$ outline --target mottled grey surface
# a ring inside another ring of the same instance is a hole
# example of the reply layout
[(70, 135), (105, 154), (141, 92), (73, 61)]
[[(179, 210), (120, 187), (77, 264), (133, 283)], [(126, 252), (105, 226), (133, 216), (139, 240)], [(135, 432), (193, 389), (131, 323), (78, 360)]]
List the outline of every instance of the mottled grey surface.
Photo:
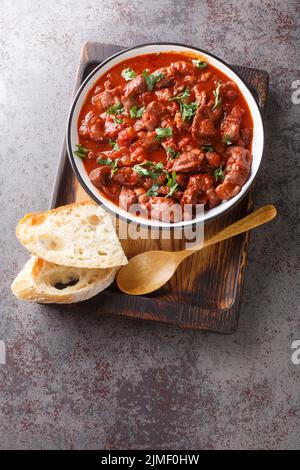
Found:
[[(291, 363), (291, 342), (300, 338), (299, 303), (299, 226), (297, 218), (297, 203), (299, 208), (299, 105), (292, 105), (292, 81), (299, 79), (299, 13), (296, 1), (171, 1), (167, 0), (127, 1), (2, 0), (0, 7), (0, 107), (1, 143), (1, 283), (0, 340), (6, 341), (7, 365), (0, 365), (0, 448), (82, 448), (157, 449), (300, 448), (300, 367)], [(278, 220), (252, 234), (239, 328), (236, 334), (227, 336), (178, 329), (144, 322), (84, 314), (61, 307), (30, 305), (16, 301), (10, 294), (10, 283), (28, 256), (14, 237), (15, 224), (24, 213), (47, 208), (68, 111), (71, 89), (82, 44), (87, 40), (132, 45), (149, 41), (165, 40), (193, 44), (212, 51), (232, 63), (263, 68), (270, 73), (270, 97), (267, 119), (268, 147), (256, 186), (256, 204), (275, 203), (279, 212)]]

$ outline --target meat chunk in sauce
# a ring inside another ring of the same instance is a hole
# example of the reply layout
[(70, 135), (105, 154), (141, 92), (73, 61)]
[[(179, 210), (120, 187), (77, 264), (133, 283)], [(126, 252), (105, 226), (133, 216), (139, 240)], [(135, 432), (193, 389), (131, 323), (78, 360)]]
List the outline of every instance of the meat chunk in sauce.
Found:
[(138, 133), (138, 140), (135, 145), (141, 146), (145, 151), (149, 152), (159, 148), (160, 144), (159, 140), (157, 139), (157, 135), (155, 131), (149, 132), (144, 132), (142, 131)]
[(195, 139), (210, 139), (214, 140), (218, 135), (219, 132), (217, 126), (217, 122), (221, 117), (223, 112), (222, 107), (218, 107), (214, 109), (211, 103), (205, 104), (206, 100), (206, 93), (199, 92), (196, 87), (195, 93), (197, 101), (198, 99), (199, 104), (198, 108), (195, 114), (192, 125), (192, 134)]
[(222, 161), (220, 156), (218, 153), (214, 152), (207, 152), (205, 156), (206, 159), (211, 168), (215, 169), (216, 168), (220, 167)]
[(119, 201), (119, 197), (122, 187), (120, 184), (111, 180), (111, 168), (107, 166), (102, 166), (95, 169), (91, 172), (89, 176), (90, 180), (95, 187), (104, 192), (106, 196), (110, 198), (113, 202), (118, 203)]
[[(178, 221), (181, 217), (175, 208), (190, 205), (204, 204), (206, 208), (212, 208), (236, 195), (248, 179), (252, 162), (251, 149), (253, 125), (248, 107), (236, 84), (210, 65), (200, 68), (185, 55), (174, 53), (160, 53), (127, 60), (115, 66), (100, 78), (88, 96), (80, 114), (78, 129), (79, 143), (84, 148), (83, 159), (92, 184), (108, 198), (128, 211), (133, 204), (139, 204), (150, 215), (160, 221)], [(133, 79), (126, 81), (121, 73), (125, 68), (131, 68), (136, 74)]]
[(221, 124), (221, 133), (223, 140), (229, 142), (233, 143), (237, 143), (239, 139), (240, 131), (240, 126), (244, 112), (244, 110), (238, 107), (234, 107), (229, 114), (225, 116)]
[(136, 105), (136, 100), (134, 96), (122, 96), (121, 99), (121, 101), (123, 105), (126, 110), (129, 110), (131, 107)]
[(216, 187), (216, 193), (219, 198), (223, 200), (227, 200), (238, 194), (241, 189), (242, 185), (247, 181), (250, 171), (251, 167), (252, 159), (251, 153), (245, 148), (236, 146), (229, 149), (228, 152), (229, 157), (227, 161), (225, 172), (226, 174), (223, 183)]
[(158, 127), (161, 120), (161, 116), (163, 108), (161, 104), (157, 101), (151, 101), (147, 106), (145, 111), (142, 116), (142, 119), (143, 125), (148, 131), (152, 131), (157, 127)]
[(176, 222), (180, 221), (182, 217), (181, 212), (178, 207), (171, 198), (157, 197), (150, 198), (151, 206), (151, 217), (159, 220), (165, 222)]
[(114, 119), (110, 116), (107, 116), (105, 120), (104, 129), (104, 136), (108, 139), (112, 139), (116, 138), (121, 130), (125, 128), (124, 122), (120, 122), (116, 121), (115, 123)]
[(213, 179), (211, 175), (207, 174), (201, 174), (190, 177), (187, 189), (184, 192), (181, 201), (181, 205), (188, 204), (195, 205), (197, 204), (200, 193), (204, 193), (210, 189), (213, 183)]
[(127, 97), (134, 96), (147, 90), (147, 86), (145, 78), (141, 75), (139, 75), (128, 83), (125, 87), (124, 92), (124, 96)]
[(180, 157), (173, 162), (172, 171), (179, 172), (192, 172), (199, 171), (203, 162), (205, 155), (201, 150), (197, 149), (191, 149), (193, 150), (182, 153)]
[(79, 129), (79, 136), (86, 138), (90, 138), (91, 140), (99, 142), (103, 141), (104, 131), (103, 119), (102, 119), (93, 112), (91, 111), (87, 113), (84, 119), (81, 123)]
[(142, 177), (130, 167), (124, 167), (115, 172), (110, 176), (112, 180), (117, 182), (121, 185), (127, 187), (131, 187), (133, 188), (137, 186), (142, 184)]
[(138, 202), (138, 198), (135, 192), (135, 191), (132, 190), (128, 188), (123, 187), (120, 193), (119, 200), (119, 206), (123, 209), (127, 211), (129, 210), (132, 205)]
[(108, 90), (104, 90), (104, 91), (100, 93), (93, 97), (92, 102), (98, 109), (99, 113), (104, 111), (108, 109), (107, 108), (113, 104), (114, 100), (114, 99), (112, 95)]

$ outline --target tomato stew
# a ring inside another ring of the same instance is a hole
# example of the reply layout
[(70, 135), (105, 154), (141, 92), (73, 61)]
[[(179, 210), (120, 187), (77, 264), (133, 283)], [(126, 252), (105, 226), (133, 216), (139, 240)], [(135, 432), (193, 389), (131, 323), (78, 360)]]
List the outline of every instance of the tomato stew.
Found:
[[(140, 204), (153, 217), (162, 220), (161, 207), (179, 203), (183, 208), (187, 203), (194, 207), (198, 204), (204, 204), (206, 208), (212, 208), (236, 195), (247, 180), (250, 172), (252, 160), (251, 150), (253, 123), (249, 108), (237, 85), (216, 68), (196, 57), (181, 53), (164, 53), (140, 55), (117, 64), (101, 77), (90, 91), (81, 110), (78, 123), (79, 144), (75, 154), (83, 159), (85, 167), (91, 181), (109, 200), (128, 210), (132, 204)], [(159, 209), (153, 212), (153, 206)]]

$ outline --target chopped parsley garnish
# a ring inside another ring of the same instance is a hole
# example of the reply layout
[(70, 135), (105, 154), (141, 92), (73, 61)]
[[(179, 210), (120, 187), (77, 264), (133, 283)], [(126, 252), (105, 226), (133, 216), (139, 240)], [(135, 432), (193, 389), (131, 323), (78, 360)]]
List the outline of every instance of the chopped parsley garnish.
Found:
[(159, 185), (157, 184), (153, 184), (151, 188), (147, 191), (146, 195), (149, 196), (157, 196), (158, 194)]
[(117, 117), (117, 115), (119, 115), (124, 112), (124, 109), (121, 103), (119, 102), (118, 102), (113, 105), (112, 105), (106, 110), (106, 114), (114, 116), (113, 117), (113, 121), (115, 125), (123, 123), (123, 121), (122, 119)]
[(145, 80), (149, 91), (152, 91), (156, 83), (164, 77), (164, 74), (160, 72), (156, 73), (149, 74), (147, 71), (148, 70), (144, 70), (142, 74)]
[(195, 67), (199, 69), (203, 68), (206, 68), (208, 64), (206, 64), (208, 63), (197, 59), (193, 59), (195, 60), (192, 60), (193, 65), (197, 66)]
[(119, 102), (118, 102), (113, 105), (109, 106), (110, 107), (106, 110), (106, 114), (111, 115), (117, 115), (122, 113), (123, 111), (124, 113), (124, 109), (121, 103)]
[(119, 146), (117, 142), (115, 140), (111, 139), (109, 139), (109, 143), (112, 148), (117, 151), (118, 149), (119, 151)]
[(184, 120), (189, 120), (193, 117), (197, 110), (198, 105), (196, 104), (198, 103), (194, 102), (187, 104), (186, 103), (181, 101), (180, 104), (180, 108), (183, 121)]
[(136, 106), (132, 106), (129, 111), (131, 119), (132, 118), (138, 118), (142, 117), (142, 116), (145, 111), (145, 106), (143, 106), (140, 108), (139, 108), (135, 105)]
[(141, 166), (151, 166), (153, 169), (161, 171), (163, 168), (163, 163), (161, 162), (156, 163), (152, 161), (146, 160), (148, 161), (144, 161), (139, 164)]
[(170, 197), (172, 196), (174, 192), (178, 189), (178, 184), (176, 180), (176, 173), (174, 170), (171, 175), (168, 173), (166, 174), (167, 178), (167, 186), (169, 187), (169, 191), (165, 198)]
[(112, 175), (117, 172), (118, 168), (118, 166), (119, 158), (118, 158), (114, 160), (112, 166), (111, 175)]
[(169, 99), (169, 101), (173, 101), (175, 100), (179, 102), (181, 115), (183, 120), (189, 120), (193, 117), (196, 112), (197, 108), (197, 104), (196, 102), (188, 103), (187, 104), (185, 100), (190, 96), (189, 88), (185, 88), (185, 90), (181, 93)]
[(216, 181), (221, 180), (222, 183), (225, 177), (222, 167), (221, 165), (220, 167), (214, 170), (214, 177)]
[(142, 176), (150, 176), (150, 170), (149, 170), (138, 164), (137, 164), (133, 166), (133, 170), (137, 173)]
[(215, 90), (213, 92), (214, 98), (215, 96), (215, 101), (213, 106), (212, 109), (213, 110), (220, 106), (222, 102), (222, 98), (220, 96), (220, 91), (221, 81), (219, 81), (217, 85)]
[(169, 101), (173, 101), (175, 100), (180, 101), (189, 97), (190, 95), (189, 89), (188, 88), (184, 88), (186, 89), (181, 93), (177, 95), (172, 97), (173, 98), (169, 98)]
[(88, 154), (89, 151), (90, 150), (79, 144), (76, 144), (77, 149), (74, 152), (75, 155), (82, 159), (86, 158)]
[(160, 139), (173, 136), (172, 135), (172, 128), (166, 127), (164, 128), (156, 128), (155, 131), (157, 135), (157, 138)]
[[(133, 166), (133, 170), (137, 172), (140, 176), (150, 177), (155, 180), (161, 173), (163, 169), (163, 163), (161, 162), (156, 163), (151, 161), (146, 161), (139, 164), (137, 164)], [(145, 166), (147, 166), (150, 168), (145, 168)]]
[(214, 148), (210, 145), (204, 145), (200, 148), (205, 152), (214, 152)]
[(230, 144), (231, 146), (232, 142), (227, 134), (225, 134), (223, 138), (223, 143), (229, 146)]
[(115, 125), (123, 123), (123, 120), (120, 118), (115, 117), (117, 116), (113, 116), (113, 121)]
[(155, 180), (159, 175), (159, 173), (158, 172), (148, 168), (146, 168), (143, 166), (139, 164), (137, 164), (133, 166), (133, 170), (141, 176), (150, 177)]
[(111, 166), (113, 164), (113, 160), (110, 158), (109, 157), (105, 159), (99, 157), (97, 160), (97, 163), (100, 165)]
[(127, 81), (129, 81), (135, 78), (136, 76), (136, 72), (129, 67), (130, 68), (123, 69), (121, 73), (121, 76)]
[(161, 162), (157, 162), (159, 163), (154, 164), (154, 169), (158, 171), (161, 171), (163, 168), (163, 163)]
[(97, 160), (97, 162), (99, 165), (110, 166), (112, 167), (111, 171), (111, 175), (112, 175), (118, 170), (118, 166), (119, 158), (117, 158), (114, 160), (113, 160), (110, 158), (103, 159), (99, 157)]
[(167, 147), (166, 151), (167, 153), (168, 158), (171, 160), (172, 160), (179, 157), (180, 153), (181, 152), (177, 152), (171, 147)]

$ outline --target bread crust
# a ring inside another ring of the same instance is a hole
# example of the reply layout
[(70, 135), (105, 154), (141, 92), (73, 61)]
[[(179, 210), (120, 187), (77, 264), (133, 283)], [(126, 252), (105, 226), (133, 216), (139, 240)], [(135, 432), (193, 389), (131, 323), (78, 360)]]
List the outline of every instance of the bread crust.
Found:
[[(43, 303), (52, 303), (67, 304), (84, 301), (96, 295), (108, 287), (114, 280), (117, 268), (97, 269), (89, 269), (60, 266), (32, 256), (27, 262), (12, 284), (11, 288), (14, 295), (21, 300)], [(79, 279), (74, 285), (68, 285), (64, 288), (60, 288), (62, 284), (68, 284), (71, 279)], [(55, 287), (60, 283), (60, 287)]]
[(20, 242), (33, 254), (40, 258), (59, 265), (91, 269), (117, 267), (128, 263), (114, 228), (111, 216), (103, 209), (92, 201), (84, 201), (56, 208), (45, 212), (26, 214), (20, 221), (16, 229), (16, 234)]

